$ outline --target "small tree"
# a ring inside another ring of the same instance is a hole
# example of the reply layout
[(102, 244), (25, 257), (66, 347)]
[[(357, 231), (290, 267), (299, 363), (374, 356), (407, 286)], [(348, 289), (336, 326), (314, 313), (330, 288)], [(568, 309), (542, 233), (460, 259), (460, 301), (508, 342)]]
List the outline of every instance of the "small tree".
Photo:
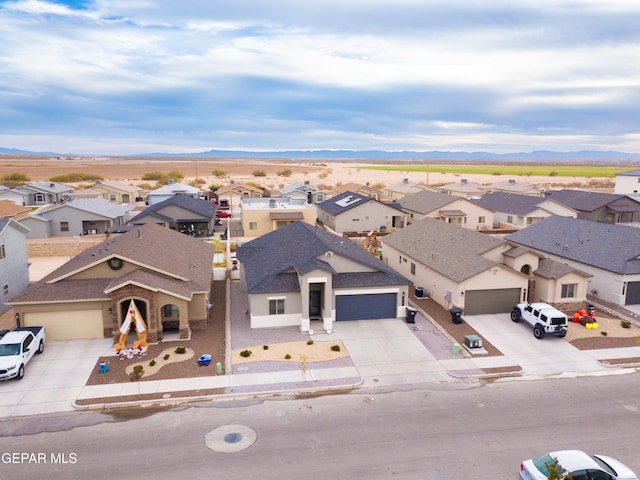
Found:
[(571, 480), (572, 478), (571, 474), (561, 466), (557, 458), (552, 456), (552, 463), (545, 463), (549, 474), (548, 480)]

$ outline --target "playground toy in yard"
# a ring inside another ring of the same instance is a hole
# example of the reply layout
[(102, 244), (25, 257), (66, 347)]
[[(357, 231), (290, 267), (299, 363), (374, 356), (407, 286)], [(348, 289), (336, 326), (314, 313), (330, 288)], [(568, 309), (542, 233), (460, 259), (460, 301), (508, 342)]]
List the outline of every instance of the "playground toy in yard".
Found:
[(589, 304), (586, 309), (581, 309), (575, 312), (571, 320), (575, 323), (579, 323), (584, 326), (588, 329), (597, 329), (598, 325), (595, 316), (595, 309), (593, 305)]
[(211, 360), (211, 355), (209, 354), (202, 354), (198, 359), (198, 365), (201, 366), (207, 366), (210, 364)]

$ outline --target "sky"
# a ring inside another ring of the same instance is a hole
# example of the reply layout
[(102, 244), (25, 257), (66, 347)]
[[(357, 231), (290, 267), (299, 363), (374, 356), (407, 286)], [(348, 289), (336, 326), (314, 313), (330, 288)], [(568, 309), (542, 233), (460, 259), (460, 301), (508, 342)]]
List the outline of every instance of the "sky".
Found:
[(480, 151), (497, 153), (582, 150), (640, 152), (640, 2), (636, 0), (321, 0), (184, 0), (0, 0), (0, 147), (64, 153), (119, 155), (159, 152), (196, 153), (214, 149), (260, 151), (305, 150)]

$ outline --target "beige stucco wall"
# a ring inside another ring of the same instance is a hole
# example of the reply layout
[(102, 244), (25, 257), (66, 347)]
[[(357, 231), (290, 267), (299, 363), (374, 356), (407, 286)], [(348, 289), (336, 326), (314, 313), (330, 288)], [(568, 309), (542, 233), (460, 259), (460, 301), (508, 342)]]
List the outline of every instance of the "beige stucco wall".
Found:
[(338, 233), (350, 232), (381, 231), (380, 227), (384, 227), (388, 233), (393, 227), (393, 217), (407, 217), (407, 214), (401, 211), (380, 202), (371, 200), (354, 207), (334, 217), (330, 217), (322, 212), (321, 220)]
[[(535, 301), (540, 301), (553, 304), (569, 304), (579, 302), (586, 302), (588, 280), (583, 276), (573, 272), (559, 279), (548, 279), (539, 277), (535, 277), (536, 284), (535, 293)], [(575, 296), (571, 298), (561, 298), (562, 286), (568, 284), (577, 284)]]
[[(250, 208), (242, 209), (241, 220), (244, 236), (251, 237), (258, 237), (276, 230), (277, 221), (271, 219), (270, 214), (274, 212), (285, 213), (289, 214), (294, 213), (302, 213), (304, 222), (311, 225), (315, 225), (316, 217), (316, 210), (313, 206), (305, 204), (298, 209), (289, 208), (285, 209), (274, 208), (256, 209)], [(257, 227), (251, 230), (250, 226), (254, 221)]]

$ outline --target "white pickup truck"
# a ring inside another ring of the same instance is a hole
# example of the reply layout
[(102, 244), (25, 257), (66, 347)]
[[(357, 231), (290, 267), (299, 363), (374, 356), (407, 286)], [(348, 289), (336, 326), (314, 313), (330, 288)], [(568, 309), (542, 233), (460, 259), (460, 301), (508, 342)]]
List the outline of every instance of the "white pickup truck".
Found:
[(44, 351), (45, 337), (45, 331), (44, 327), (22, 327), (9, 332), (3, 335), (0, 339), (0, 380), (7, 380), (13, 378), (22, 379), (24, 375), (24, 370), (26, 365), (32, 358), (35, 354), (39, 354)]
[(512, 321), (517, 322), (523, 320), (533, 327), (534, 336), (538, 339), (542, 339), (545, 334), (551, 334), (562, 338), (566, 335), (568, 326), (568, 319), (566, 315), (557, 309), (546, 303), (520, 303), (514, 307), (511, 313), (511, 317)]

